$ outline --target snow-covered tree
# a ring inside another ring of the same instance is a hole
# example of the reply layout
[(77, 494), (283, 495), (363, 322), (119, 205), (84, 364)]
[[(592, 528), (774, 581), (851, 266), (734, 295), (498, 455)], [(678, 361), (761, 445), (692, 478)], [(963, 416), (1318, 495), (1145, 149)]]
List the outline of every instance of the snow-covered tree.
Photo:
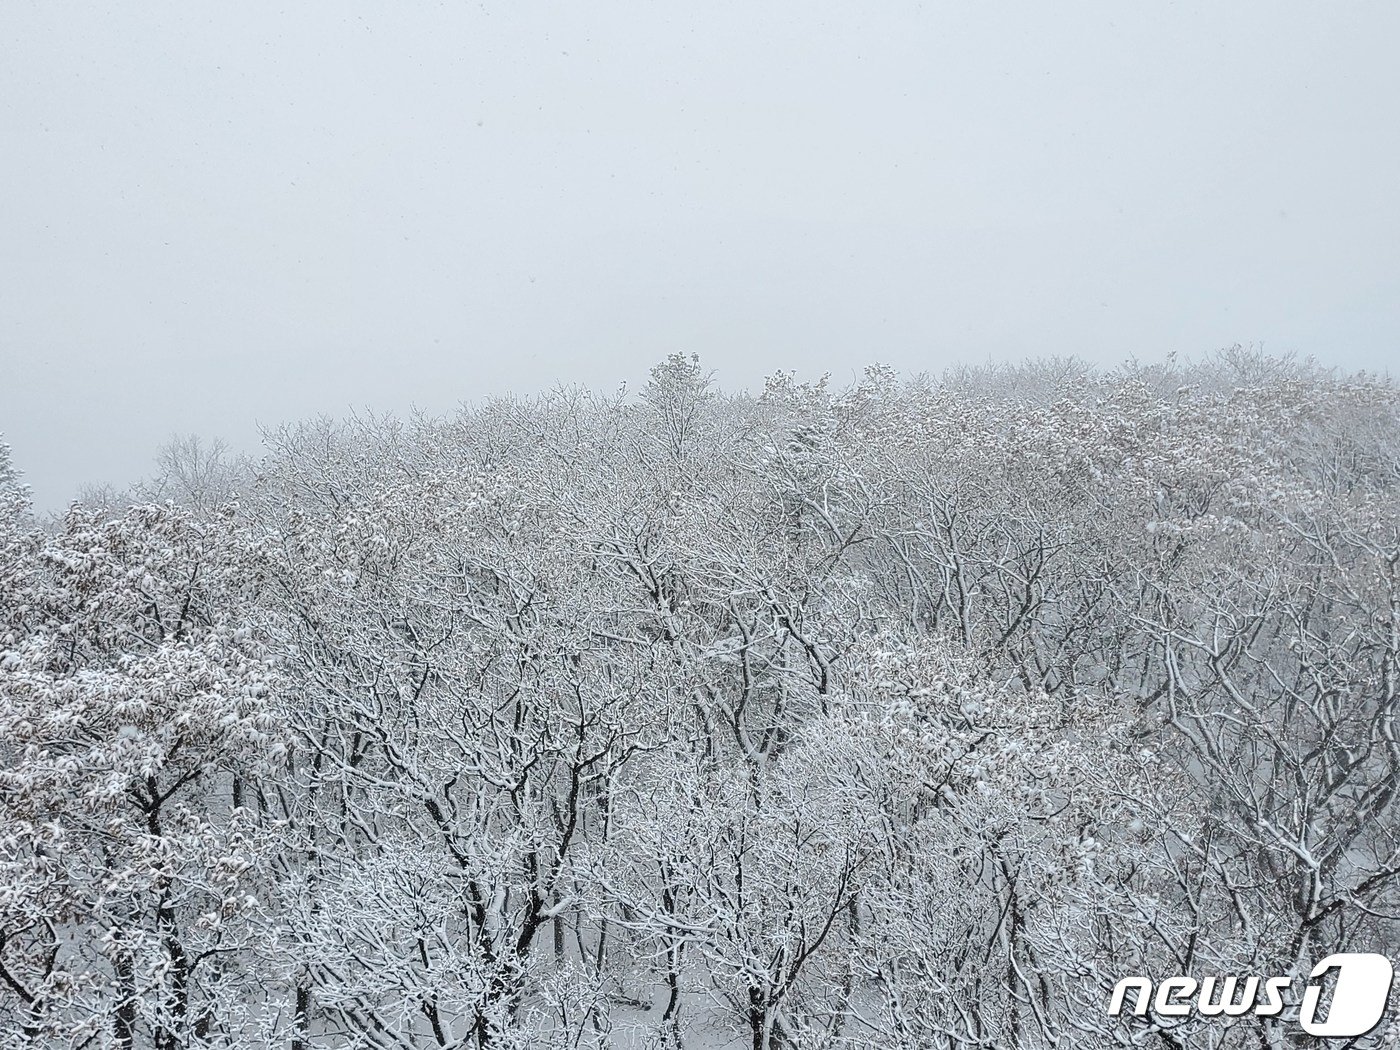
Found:
[(0, 1041), (19, 1046), (149, 1048), (706, 1047), (804, 1050), (1294, 1046), (1298, 1003), (1273, 1016), (1109, 1016), (1108, 997), (1123, 975), (1300, 974), (1327, 951), (1390, 951), (1400, 935), (1400, 734), (1395, 703), (1400, 643), (1400, 394), (1391, 383), (1236, 349), (1197, 364), (1131, 365), (1108, 373), (1060, 360), (904, 379), (877, 365), (848, 387), (775, 375), (760, 396), (722, 394), (696, 357), (670, 356), (636, 398), (570, 389), (470, 406), (451, 417), (318, 419), (272, 432), (256, 466), (188, 438), (167, 448), (157, 481), (38, 527), (5, 451), (0, 451)]
[(10, 624), (0, 661), (0, 862), (5, 890), (0, 899), (0, 1027), (6, 1041), (41, 1040), (55, 1045), (171, 1048), (215, 1044), (262, 1027), (261, 975), (249, 968), (260, 908), (258, 878), (268, 850), (267, 837), (243, 802), (246, 780), (270, 772), (283, 746), (265, 700), (275, 681), (249, 631), (227, 616), (221, 566), (227, 534), (159, 508), (139, 507), (107, 523), (71, 511), (60, 534), (30, 545), (37, 564), (23, 586), (22, 620)]

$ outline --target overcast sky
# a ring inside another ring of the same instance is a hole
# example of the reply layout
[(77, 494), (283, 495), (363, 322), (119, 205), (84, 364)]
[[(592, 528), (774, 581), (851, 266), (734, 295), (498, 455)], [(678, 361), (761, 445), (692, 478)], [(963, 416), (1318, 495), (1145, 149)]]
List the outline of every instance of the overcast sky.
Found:
[(613, 389), (674, 350), (697, 351), (726, 386), (751, 386), (778, 368), (845, 378), (877, 359), (907, 371), (1053, 352), (1108, 362), (1252, 342), (1350, 367), (1387, 368), (1400, 341), (1400, 3), (1382, 2), (827, 3), (345, 3), (5, 1), (0, 39), (0, 425), (44, 510), (62, 505), (83, 481), (127, 482), (150, 471), (153, 452), (172, 432), (198, 431), (253, 449), (258, 426), (358, 406), (446, 411), (458, 401), (576, 381)]

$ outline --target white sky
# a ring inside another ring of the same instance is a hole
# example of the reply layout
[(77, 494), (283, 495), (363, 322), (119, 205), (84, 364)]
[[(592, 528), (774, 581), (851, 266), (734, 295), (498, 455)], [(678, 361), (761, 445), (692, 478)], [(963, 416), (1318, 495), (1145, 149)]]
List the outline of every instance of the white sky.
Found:
[(449, 409), (459, 400), (577, 380), (612, 389), (674, 350), (697, 351), (726, 386), (751, 386), (779, 367), (845, 379), (873, 360), (932, 372), (949, 363), (1067, 352), (1106, 362), (1253, 342), (1351, 367), (1387, 368), (1400, 341), (1400, 3), (1386, 2), (1013, 2), (523, 3), (171, 2), (101, 5), (53, 0), (5, 0), (0, 27), (0, 425), (44, 510), (62, 505), (82, 481), (126, 482), (149, 471), (155, 448), (173, 432), (195, 431), (255, 448), (257, 425), (357, 407)]

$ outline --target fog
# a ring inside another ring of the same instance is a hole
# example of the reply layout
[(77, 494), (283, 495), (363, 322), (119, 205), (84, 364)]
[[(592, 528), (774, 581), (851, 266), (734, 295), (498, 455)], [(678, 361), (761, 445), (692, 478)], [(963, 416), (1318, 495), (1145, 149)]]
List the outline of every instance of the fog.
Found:
[(1200, 354), (1238, 341), (1350, 367), (1386, 368), (1400, 339), (1400, 203), (1398, 8), (1391, 4), (966, 4), (570, 5), (251, 3), (236, 6), (150, 1), (141, 5), (9, 4), (0, 49), (0, 426), (42, 509), (60, 508), (83, 483), (133, 481), (170, 433), (194, 431), (256, 449), (259, 425), (358, 407), (446, 411), (459, 401), (571, 382), (635, 386), (671, 351), (697, 352), (731, 389), (783, 368), (846, 379), (873, 360), (911, 371), (1042, 354), (1077, 354), (1095, 362)]

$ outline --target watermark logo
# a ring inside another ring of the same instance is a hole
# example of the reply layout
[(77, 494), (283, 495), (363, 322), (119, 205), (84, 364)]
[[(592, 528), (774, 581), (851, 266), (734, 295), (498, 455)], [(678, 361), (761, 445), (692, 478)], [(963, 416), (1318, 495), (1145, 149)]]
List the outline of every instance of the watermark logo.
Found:
[[(1367, 1034), (1381, 1022), (1395, 975), (1391, 961), (1384, 956), (1372, 953), (1335, 953), (1318, 962), (1313, 968), (1299, 998), (1298, 1022), (1306, 1034), (1326, 1038), (1349, 1038)], [(1130, 991), (1136, 992), (1131, 1013), (1144, 1017), (1150, 1009), (1160, 1017), (1212, 1016), (1275, 1016), (1281, 1013), (1295, 980), (1287, 976), (1205, 977), (1169, 976), (1156, 984), (1147, 977), (1131, 976), (1119, 981), (1110, 1000), (1109, 1015), (1121, 1016)], [(1323, 1016), (1322, 999), (1327, 977), (1333, 977), (1331, 993)]]

